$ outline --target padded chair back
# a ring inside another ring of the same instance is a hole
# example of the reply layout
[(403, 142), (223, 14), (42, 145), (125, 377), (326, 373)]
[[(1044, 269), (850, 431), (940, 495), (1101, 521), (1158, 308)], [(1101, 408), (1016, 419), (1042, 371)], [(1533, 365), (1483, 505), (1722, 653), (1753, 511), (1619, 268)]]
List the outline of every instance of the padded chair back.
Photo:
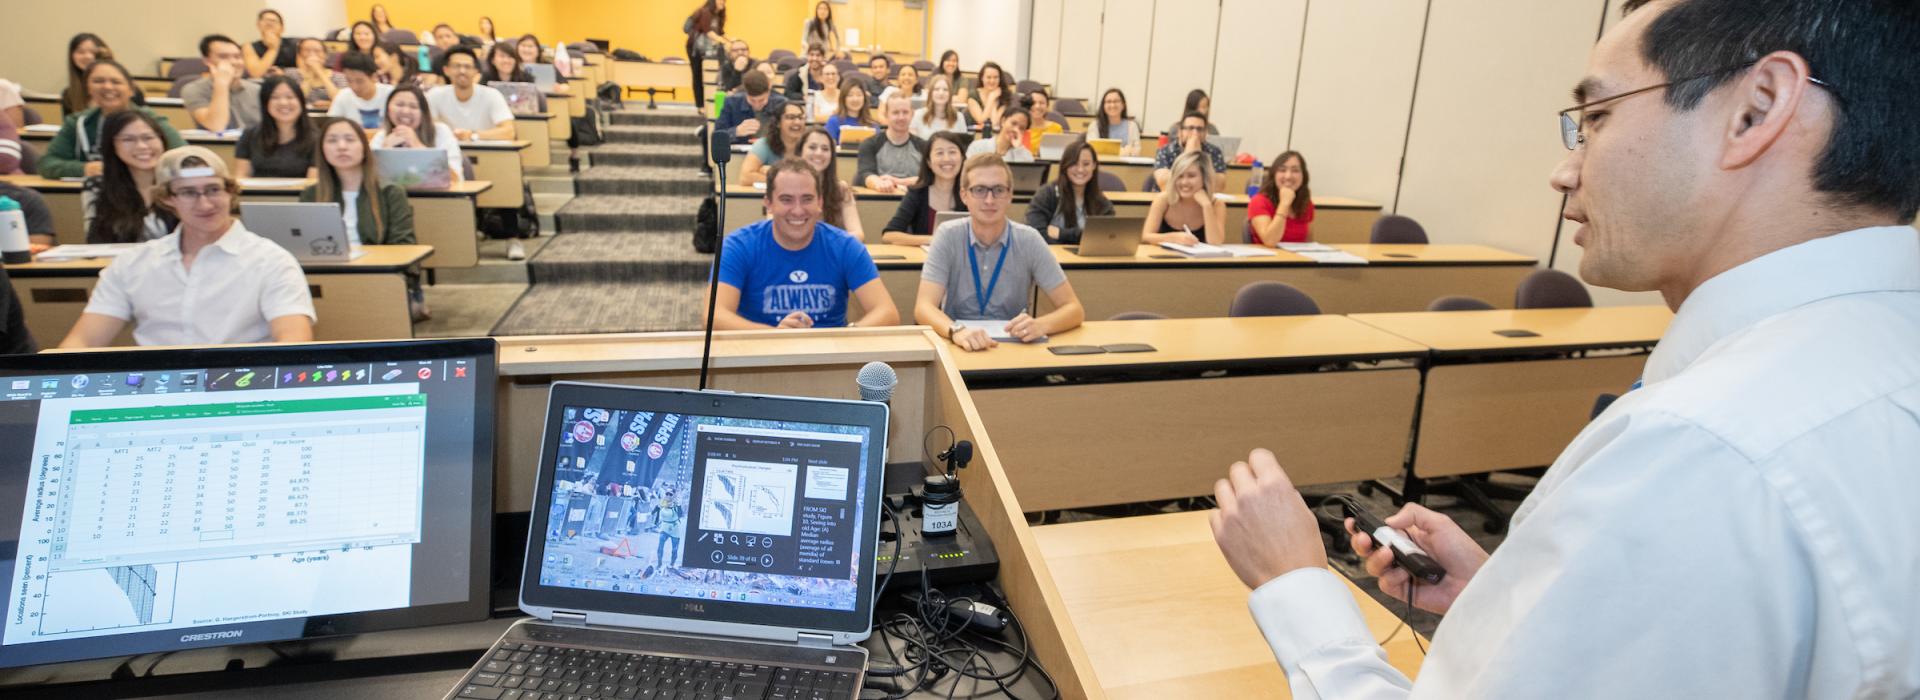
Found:
[(20, 173), (27, 174), (39, 174), (37, 169), (39, 155), (39, 149), (34, 142), (23, 141), (18, 165)]
[(776, 62), (784, 58), (792, 58), (797, 55), (792, 51), (787, 49), (775, 49), (770, 52), (767, 59)]
[(398, 45), (413, 44), (417, 44), (421, 43), (418, 35), (411, 31), (399, 29), (392, 29), (383, 33), (381, 37), (382, 41)]
[(1023, 96), (1035, 90), (1043, 89), (1043, 85), (1037, 81), (1029, 80), (1021, 80), (1016, 83), (1015, 90), (1015, 94)]
[(1427, 310), (1431, 312), (1441, 312), (1491, 310), (1495, 308), (1492, 304), (1477, 298), (1469, 296), (1443, 296), (1430, 303)]
[(37, 110), (30, 106), (23, 105), (22, 109), (24, 124), (28, 126), (35, 125), (43, 123), (43, 117)]
[(1148, 172), (1145, 177), (1140, 191), (1150, 193), (1156, 193), (1161, 191), (1156, 179), (1154, 178), (1152, 173)]
[(859, 68), (853, 61), (846, 59), (841, 59), (830, 62), (837, 68), (844, 81), (848, 76), (861, 72)]
[(1047, 120), (1060, 126), (1064, 133), (1070, 128), (1064, 115), (1056, 111), (1049, 111), (1046, 117)]
[(1162, 320), (1167, 318), (1166, 316), (1152, 312), (1138, 311), (1129, 311), (1113, 315), (1109, 320), (1114, 321), (1143, 320)]
[(1554, 308), (1591, 308), (1593, 304), (1590, 294), (1584, 285), (1571, 275), (1554, 269), (1542, 269), (1532, 273), (1521, 282), (1516, 291), (1515, 307), (1521, 309)]
[(1376, 220), (1371, 229), (1370, 242), (1374, 244), (1428, 244), (1429, 239), (1423, 227), (1412, 218), (1400, 215), (1385, 215)]
[(773, 60), (782, 72), (790, 71), (798, 67), (805, 65), (806, 60), (795, 56), (788, 56)]
[(204, 59), (197, 57), (177, 59), (168, 71), (167, 78), (177, 83), (183, 78), (191, 79), (197, 77), (206, 71)]
[(1312, 298), (1291, 285), (1275, 281), (1258, 281), (1244, 286), (1237, 291), (1228, 311), (1228, 317), (1248, 317), (1318, 315), (1321, 311)]
[[(174, 80), (167, 90), (167, 97), (174, 98), (179, 98), (185, 85), (196, 80), (199, 76), (185, 76)], [(197, 125), (190, 128), (198, 128)]]
[(1091, 116), (1084, 100), (1077, 98), (1060, 98), (1055, 101), (1054, 108), (1061, 113), (1079, 116)]
[(925, 60), (920, 60), (911, 64), (921, 76), (923, 81), (927, 79), (929, 75), (935, 71), (937, 67), (933, 62)]
[(1118, 174), (1105, 170), (1101, 170), (1097, 172), (1102, 192), (1124, 192), (1128, 191), (1125, 181)]

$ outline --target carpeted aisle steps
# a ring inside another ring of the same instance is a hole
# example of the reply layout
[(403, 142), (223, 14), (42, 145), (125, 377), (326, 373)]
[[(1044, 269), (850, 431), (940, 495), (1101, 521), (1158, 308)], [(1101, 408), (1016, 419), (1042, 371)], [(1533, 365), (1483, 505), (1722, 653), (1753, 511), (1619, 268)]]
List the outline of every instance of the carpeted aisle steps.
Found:
[(691, 240), (697, 210), (712, 181), (700, 172), (702, 153), (698, 139), (701, 116), (690, 110), (630, 110), (611, 113), (605, 144), (590, 150), (590, 165), (575, 180), (576, 196), (556, 213), (557, 235), (528, 262), (529, 289), (491, 331), (494, 336), (691, 330), (699, 328), (711, 256), (693, 251)]

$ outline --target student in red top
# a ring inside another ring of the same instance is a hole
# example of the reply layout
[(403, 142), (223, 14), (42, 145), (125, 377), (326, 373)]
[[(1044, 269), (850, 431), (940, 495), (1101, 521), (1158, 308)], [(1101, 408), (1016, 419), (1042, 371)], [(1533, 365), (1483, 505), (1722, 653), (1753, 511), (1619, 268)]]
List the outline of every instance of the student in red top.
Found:
[[(1249, 202), (1248, 213), (1250, 242), (1261, 246), (1273, 246), (1283, 243), (1307, 242), (1311, 240), (1309, 226), (1315, 217), (1309, 186), (1310, 177), (1304, 156), (1296, 151), (1287, 151), (1275, 159), (1275, 165), (1266, 169), (1260, 190)], [(1276, 212), (1283, 212), (1285, 216), (1276, 216)]]

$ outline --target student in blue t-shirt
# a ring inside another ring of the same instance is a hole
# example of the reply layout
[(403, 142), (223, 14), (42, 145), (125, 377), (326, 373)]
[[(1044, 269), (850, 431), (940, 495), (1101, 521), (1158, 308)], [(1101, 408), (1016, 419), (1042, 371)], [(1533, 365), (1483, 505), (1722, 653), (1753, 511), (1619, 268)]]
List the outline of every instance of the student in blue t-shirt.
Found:
[[(821, 176), (801, 158), (788, 158), (774, 164), (769, 172), (765, 202), (771, 217), (730, 234), (723, 245), (713, 323), (718, 330), (899, 325), (899, 312), (878, 276), (877, 267), (861, 241), (822, 221)], [(864, 316), (850, 323), (848, 317), (848, 290), (866, 311)]]

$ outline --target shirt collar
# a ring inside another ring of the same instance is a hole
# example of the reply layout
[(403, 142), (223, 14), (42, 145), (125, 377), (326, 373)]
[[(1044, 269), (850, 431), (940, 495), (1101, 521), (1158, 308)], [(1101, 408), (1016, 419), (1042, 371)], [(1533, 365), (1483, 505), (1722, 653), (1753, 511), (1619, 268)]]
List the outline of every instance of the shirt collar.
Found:
[(1012, 233), (1009, 222), (1003, 222), (1003, 232), (993, 245), (983, 244), (969, 217), (968, 228), (971, 245), (983, 251), (990, 251), (997, 247), (1006, 245)]
[(1643, 380), (1649, 385), (1675, 376), (1722, 339), (1777, 314), (1821, 300), (1844, 295), (1884, 291), (1920, 291), (1920, 233), (1910, 226), (1889, 226), (1860, 229), (1812, 240), (1764, 255), (1718, 275), (1701, 285), (1685, 300), (1646, 364)]
[[(218, 249), (227, 254), (237, 256), (243, 253), (248, 242), (246, 238), (252, 235), (243, 226), (237, 215), (225, 234), (201, 250), (202, 254), (211, 249)], [(172, 233), (161, 239), (167, 256), (174, 259), (182, 258), (180, 240), (182, 235), (180, 225), (176, 225)]]

